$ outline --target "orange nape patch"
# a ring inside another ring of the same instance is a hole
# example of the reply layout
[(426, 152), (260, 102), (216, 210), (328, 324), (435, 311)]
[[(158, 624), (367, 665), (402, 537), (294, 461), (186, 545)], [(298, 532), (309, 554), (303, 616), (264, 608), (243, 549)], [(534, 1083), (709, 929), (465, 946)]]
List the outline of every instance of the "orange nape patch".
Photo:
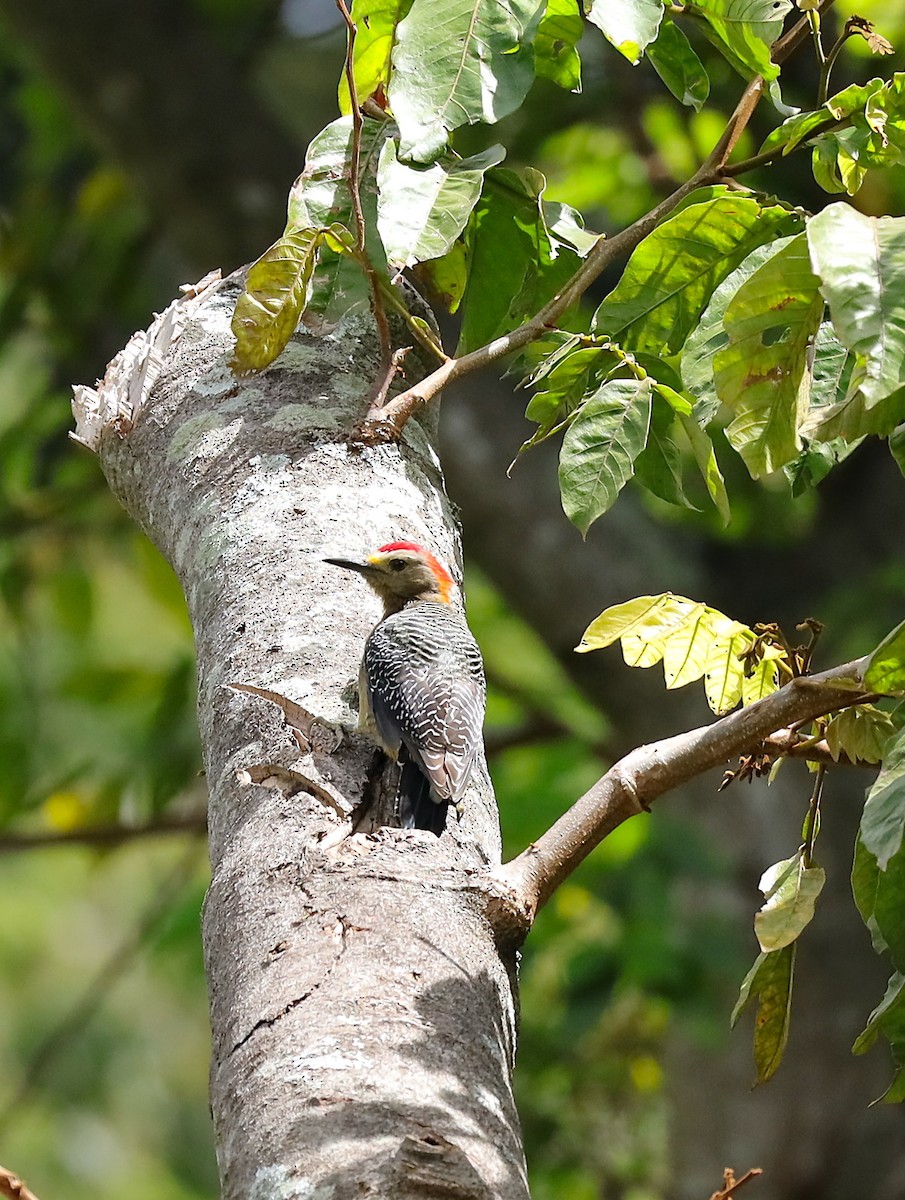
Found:
[(423, 558), (433, 571), (438, 581), (438, 588), (442, 601), (449, 603), (454, 585), (454, 581), (445, 566), (433, 553), (416, 543), (404, 541), (399, 541), (386, 544), (378, 548), (377, 554), (390, 554), (397, 551), (407, 551), (418, 555)]

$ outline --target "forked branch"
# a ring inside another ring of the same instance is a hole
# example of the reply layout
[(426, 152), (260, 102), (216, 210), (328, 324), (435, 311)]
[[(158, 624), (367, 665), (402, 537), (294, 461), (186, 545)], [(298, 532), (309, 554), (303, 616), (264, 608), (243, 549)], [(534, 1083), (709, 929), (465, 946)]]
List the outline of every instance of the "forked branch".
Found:
[(504, 902), (501, 922), (527, 931), (535, 916), (557, 888), (607, 835), (629, 818), (647, 810), (654, 800), (713, 768), (758, 749), (766, 739), (779, 730), (826, 715), (858, 695), (868, 659), (864, 657), (817, 675), (796, 678), (773, 694), (716, 721), (712, 724), (635, 749), (612, 767), (556, 823), (523, 853), (495, 871), (492, 878)]

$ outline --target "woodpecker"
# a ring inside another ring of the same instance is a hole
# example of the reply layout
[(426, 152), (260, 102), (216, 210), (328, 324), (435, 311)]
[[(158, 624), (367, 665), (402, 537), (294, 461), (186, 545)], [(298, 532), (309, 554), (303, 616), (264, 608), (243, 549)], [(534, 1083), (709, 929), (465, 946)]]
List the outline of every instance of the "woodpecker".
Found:
[(432, 553), (415, 543), (402, 541), (385, 544), (362, 562), (327, 557), (326, 562), (360, 573), (382, 600), (385, 612), (365, 642), (359, 680), (360, 726), (402, 768), (397, 801), (402, 828), (425, 828), (439, 836), (445, 828), (448, 806), (452, 804), (461, 818), (463, 797), (481, 747), (486, 688), (481, 654), (462, 614), (450, 604), (455, 584), (447, 569)]

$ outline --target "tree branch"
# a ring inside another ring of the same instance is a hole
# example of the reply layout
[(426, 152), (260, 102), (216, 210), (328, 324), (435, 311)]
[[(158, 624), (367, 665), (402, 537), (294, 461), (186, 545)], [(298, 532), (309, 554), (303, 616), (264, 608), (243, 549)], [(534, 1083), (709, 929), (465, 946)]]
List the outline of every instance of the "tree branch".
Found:
[(0, 1166), (0, 1196), (12, 1200), (37, 1200), (36, 1196), (28, 1187), (22, 1179), (12, 1172)]
[[(562, 316), (615, 260), (628, 254), (688, 195), (699, 187), (715, 183), (723, 177), (727, 161), (753, 114), (765, 88), (765, 79), (756, 75), (746, 87), (733, 113), (710, 155), (689, 180), (626, 229), (608, 239), (600, 238), (571, 279), (537, 314), (511, 332), (460, 358), (451, 358), (415, 386), (398, 395), (364, 423), (363, 433), (367, 441), (397, 440), (408, 420), (424, 407), (448, 385), (527, 345), (555, 327)], [(809, 34), (810, 23), (804, 17), (774, 45), (772, 56), (777, 64), (790, 55)], [(830, 5), (834, 0), (821, 0), (820, 10)]]
[(207, 827), (207, 812), (199, 812), (180, 816), (166, 817), (138, 826), (111, 825), (81, 828), (63, 832), (18, 833), (12, 832), (0, 832), (0, 854), (21, 852), (44, 848), (78, 845), (115, 846), (137, 839), (175, 833), (205, 834)]
[(530, 926), (537, 911), (580, 863), (606, 836), (630, 817), (648, 809), (653, 800), (730, 759), (752, 752), (777, 730), (827, 714), (852, 697), (862, 679), (867, 657), (813, 676), (797, 678), (772, 695), (701, 728), (637, 748), (617, 763), (578, 801), (556, 823), (523, 853), (494, 872), (492, 878), (508, 892), (524, 926)]

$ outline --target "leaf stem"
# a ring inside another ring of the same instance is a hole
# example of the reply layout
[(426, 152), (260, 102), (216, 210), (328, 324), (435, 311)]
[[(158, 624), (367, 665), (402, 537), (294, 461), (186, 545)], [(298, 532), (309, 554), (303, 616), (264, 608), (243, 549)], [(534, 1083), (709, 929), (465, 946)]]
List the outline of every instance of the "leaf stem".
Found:
[(363, 116), (359, 105), (354, 72), (354, 49), (357, 32), (357, 27), (344, 0), (334, 0), (346, 24), (347, 34), (344, 70), (349, 92), (353, 127), (350, 157), (350, 172), (349, 185), (356, 228), (356, 247), (361, 265), (368, 279), (372, 297), (372, 309), (377, 327), (384, 365), (388, 367), (392, 361), (392, 345), (388, 322), (383, 304), (377, 273), (367, 257), (366, 244), (366, 226), (361, 199), (360, 184), (360, 169)]
[(818, 105), (824, 105), (828, 97), (830, 75), (834, 65), (845, 43), (850, 37), (854, 36), (855, 30), (851, 28), (850, 22), (846, 22), (841, 34), (821, 63), (821, 70), (818, 91)]
[(802, 856), (805, 869), (810, 869), (813, 864), (813, 851), (819, 824), (819, 808), (822, 796), (827, 766), (822, 763), (817, 769), (814, 786), (805, 823), (805, 843)]

